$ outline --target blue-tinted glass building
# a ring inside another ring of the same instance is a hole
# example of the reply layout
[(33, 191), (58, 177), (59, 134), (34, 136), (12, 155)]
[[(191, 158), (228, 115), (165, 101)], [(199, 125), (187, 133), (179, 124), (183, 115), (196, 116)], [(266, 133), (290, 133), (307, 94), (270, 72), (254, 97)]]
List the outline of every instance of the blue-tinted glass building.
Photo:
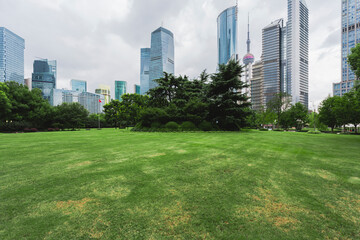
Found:
[(134, 88), (135, 88), (134, 91), (135, 89), (134, 93), (139, 94), (141, 94), (141, 89), (140, 85), (135, 85)]
[(49, 61), (45, 59), (43, 60), (35, 60), (33, 66), (32, 83), (32, 87), (33, 89), (37, 88), (41, 90), (43, 98), (47, 100), (51, 103), (51, 94), (52, 90), (56, 88), (57, 70), (57, 64), (55, 60), (53, 61)]
[(237, 6), (234, 6), (225, 10), (218, 16), (217, 21), (217, 29), (218, 51), (218, 64), (227, 64), (230, 59), (238, 60), (237, 43), (238, 43), (237, 38), (237, 15), (238, 13)]
[(73, 80), (75, 79), (71, 80), (71, 88), (73, 91), (82, 92), (87, 92), (87, 82), (82, 80)]
[(150, 78), (149, 74), (150, 74), (149, 70), (150, 66), (150, 53), (151, 49), (149, 48), (142, 48), (141, 51), (141, 57), (140, 62), (141, 60), (140, 78), (141, 94), (144, 95), (149, 90)]
[(122, 101), (121, 95), (122, 97), (122, 95), (127, 93), (127, 82), (125, 81), (115, 81), (115, 99), (118, 100)]
[[(151, 33), (151, 47), (150, 54), (149, 77), (149, 89), (157, 87), (157, 85), (154, 80), (162, 78), (164, 75), (164, 71), (170, 74), (174, 74), (174, 37), (173, 33), (166, 29), (161, 27)], [(146, 92), (148, 89), (140, 89)]]
[(350, 91), (354, 86), (354, 82), (356, 79), (356, 77), (350, 66), (348, 62), (348, 57), (351, 53), (351, 49), (355, 47), (360, 41), (360, 0), (342, 0), (342, 45), (341, 50), (342, 64), (341, 69), (342, 67), (341, 83), (333, 83), (333, 94), (336, 96), (341, 96)]
[(25, 40), (19, 36), (4, 27), (0, 27), (0, 82), (13, 81), (17, 82), (24, 85), (24, 58)]
[(286, 34), (286, 30), (283, 19), (280, 19), (273, 22), (269, 25), (263, 29), (262, 39), (263, 63), (263, 95), (264, 97), (263, 102), (265, 105), (274, 98), (275, 95), (281, 92), (285, 92), (284, 85), (286, 78), (286, 74), (284, 74), (286, 67), (286, 60), (284, 57), (284, 53), (286, 50), (285, 46), (286, 46), (285, 40)]

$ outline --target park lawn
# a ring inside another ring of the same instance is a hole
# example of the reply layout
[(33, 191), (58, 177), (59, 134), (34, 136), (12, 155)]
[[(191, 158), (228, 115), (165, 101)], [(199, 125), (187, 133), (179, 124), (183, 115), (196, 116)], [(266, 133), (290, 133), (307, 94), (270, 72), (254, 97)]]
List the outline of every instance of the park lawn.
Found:
[(111, 129), (85, 131), (14, 134), (0, 134), (0, 239), (298, 239), (360, 239), (360, 137), (339, 135), (312, 135), (304, 133), (269, 132), (215, 133), (136, 133)]

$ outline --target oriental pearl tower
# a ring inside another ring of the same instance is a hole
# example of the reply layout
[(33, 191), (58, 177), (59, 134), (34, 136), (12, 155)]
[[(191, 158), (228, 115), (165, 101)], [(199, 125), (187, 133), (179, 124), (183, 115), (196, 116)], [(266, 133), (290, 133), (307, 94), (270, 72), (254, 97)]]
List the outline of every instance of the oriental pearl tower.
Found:
[(247, 49), (247, 54), (244, 56), (243, 61), (243, 62), (245, 66), (244, 81), (248, 86), (245, 90), (245, 92), (250, 98), (251, 94), (251, 90), (250, 86), (252, 77), (252, 66), (255, 60), (255, 59), (254, 55), (250, 53), (250, 47), (251, 43), (250, 36), (250, 30), (249, 15), (248, 18), (248, 30)]

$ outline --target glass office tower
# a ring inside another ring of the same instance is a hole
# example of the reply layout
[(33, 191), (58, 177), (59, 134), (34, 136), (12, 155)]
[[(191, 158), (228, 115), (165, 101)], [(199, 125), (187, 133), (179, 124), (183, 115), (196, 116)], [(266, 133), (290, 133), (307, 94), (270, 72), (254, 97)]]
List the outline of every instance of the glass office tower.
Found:
[(292, 97), (292, 105), (299, 102), (308, 107), (309, 101), (309, 11), (307, 6), (305, 0), (288, 0), (288, 11), (287, 34), (287, 78), (286, 87), (287, 91)]
[(122, 95), (127, 93), (126, 88), (127, 90), (127, 82), (125, 81), (115, 81), (115, 99), (118, 100), (122, 101), (121, 95), (122, 97)]
[(218, 64), (227, 64), (230, 59), (238, 60), (237, 43), (238, 43), (237, 38), (238, 38), (237, 33), (237, 18), (238, 10), (237, 6), (234, 6), (225, 10), (218, 16), (217, 21), (217, 29), (218, 51)]
[(141, 94), (143, 95), (147, 94), (146, 93), (149, 89), (150, 80), (149, 76), (150, 58), (150, 53), (151, 49), (149, 48), (142, 48), (141, 51), (141, 61), (140, 78)]
[(75, 79), (71, 80), (71, 87), (72, 91), (83, 92), (87, 92), (87, 82), (82, 80), (73, 80)]
[(24, 58), (25, 40), (19, 36), (4, 27), (0, 27), (0, 82), (13, 81), (17, 82), (20, 84), (24, 84)]
[(342, 0), (342, 47), (341, 51), (342, 61), (342, 67), (341, 83), (333, 83), (333, 92), (334, 96), (341, 96), (350, 91), (354, 86), (354, 82), (356, 79), (356, 77), (350, 66), (348, 62), (348, 57), (351, 53), (351, 49), (355, 47), (357, 43), (360, 43), (360, 1), (350, 0)]
[[(170, 74), (174, 74), (174, 37), (173, 33), (166, 29), (161, 27), (151, 33), (151, 47), (150, 54), (149, 77), (149, 90), (158, 86), (154, 80), (162, 78), (164, 75), (164, 71)], [(142, 91), (148, 91), (148, 89), (142, 89)]]
[(134, 88), (134, 93), (139, 94), (141, 94), (141, 89), (140, 85), (136, 85), (135, 83)]
[(286, 37), (286, 33), (283, 19), (280, 19), (273, 22), (269, 25), (263, 29), (262, 39), (263, 63), (263, 86), (264, 102), (266, 108), (267, 103), (273, 99), (275, 95), (285, 91), (284, 86), (285, 79), (286, 74), (284, 74), (286, 64), (283, 63), (287, 60), (284, 59), (285, 43), (284, 38)]
[(52, 90), (56, 88), (57, 69), (57, 65), (55, 60), (53, 61), (49, 61), (45, 59), (43, 60), (35, 60), (33, 65), (32, 84), (32, 88), (34, 89), (36, 88), (41, 89), (43, 97), (51, 103), (51, 98), (50, 100)]
[(252, 72), (253, 70), (251, 81), (251, 99), (252, 109), (256, 111), (261, 111), (264, 105), (263, 91), (264, 87), (263, 86), (264, 82), (263, 63), (262, 61), (258, 61), (253, 65)]

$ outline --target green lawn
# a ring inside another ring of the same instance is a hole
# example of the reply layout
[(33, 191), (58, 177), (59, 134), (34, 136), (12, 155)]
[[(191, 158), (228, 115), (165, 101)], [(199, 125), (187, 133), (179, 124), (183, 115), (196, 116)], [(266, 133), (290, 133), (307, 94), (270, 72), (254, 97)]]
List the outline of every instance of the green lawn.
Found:
[(58, 132), (19, 134), (0, 134), (0, 239), (203, 239), (360, 239), (360, 136), (326, 135), (312, 135), (304, 133), (266, 132), (228, 133), (136, 133), (109, 129), (100, 131)]

